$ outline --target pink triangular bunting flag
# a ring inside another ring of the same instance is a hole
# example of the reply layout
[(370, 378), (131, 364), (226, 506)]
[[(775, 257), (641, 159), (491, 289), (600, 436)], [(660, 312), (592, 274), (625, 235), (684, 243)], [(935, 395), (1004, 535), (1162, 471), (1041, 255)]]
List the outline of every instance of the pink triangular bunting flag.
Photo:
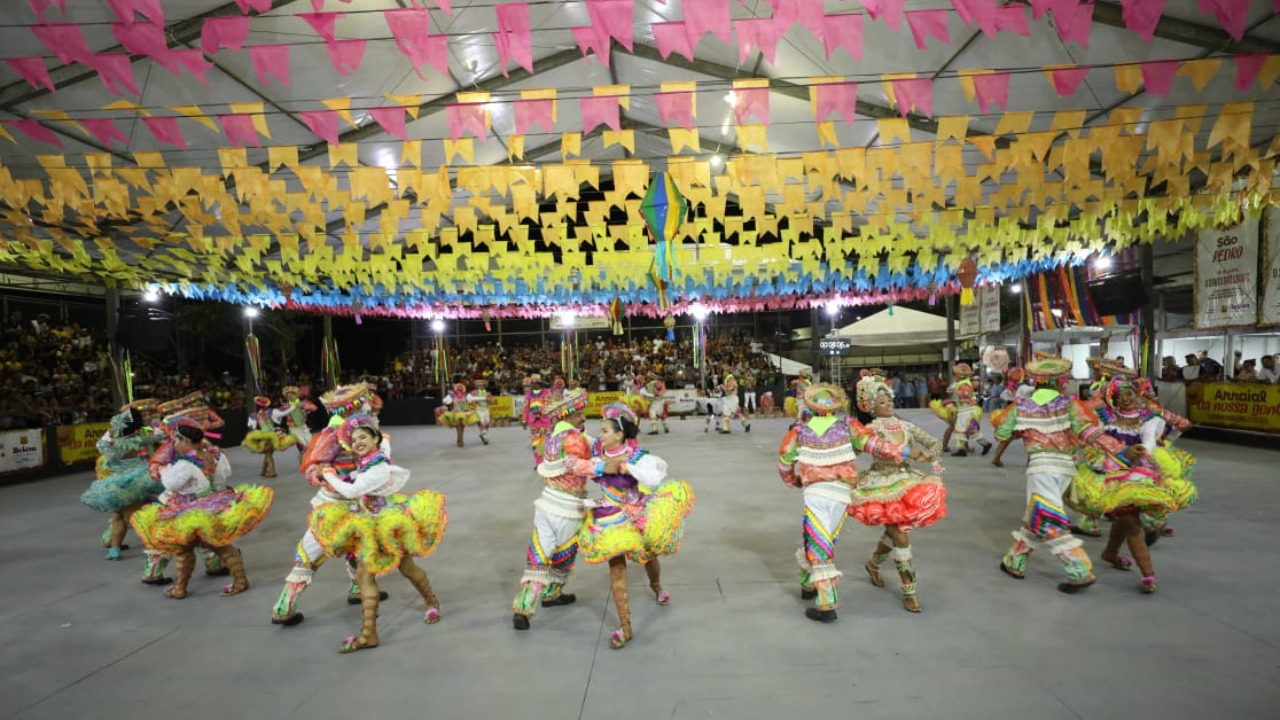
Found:
[(528, 2), (520, 2), (496, 6), (496, 10), (499, 30), (494, 35), (498, 50), (500, 66), (506, 76), (508, 61), (513, 59), (529, 73), (533, 73), (531, 30)]
[(326, 47), (335, 68), (340, 75), (347, 75), (359, 69), (367, 44), (366, 39), (344, 39), (326, 43)]
[(824, 35), (823, 17), (824, 13), (824, 0), (776, 0), (776, 4), (772, 3), (774, 10), (773, 16), (775, 21), (775, 37), (782, 38), (792, 26), (799, 24), (809, 30), (814, 37), (821, 39)]
[(202, 51), (198, 49), (172, 49), (171, 54), (185, 70), (198, 80), (203, 85), (208, 86), (206, 74), (214, 65), (207, 59)]
[(712, 32), (727, 44), (731, 44), (730, 0), (698, 0), (694, 2), (683, 3), (684, 20), (691, 47), (695, 48), (703, 36), (708, 32)]
[(51, 5), (56, 5), (62, 12), (66, 13), (66, 0), (28, 0), (28, 3), (40, 22), (45, 22), (44, 11)]
[(515, 129), (516, 134), (522, 135), (527, 133), (534, 123), (540, 124), (548, 133), (554, 132), (554, 113), (555, 101), (551, 99), (523, 99), (514, 101)]
[(310, 131), (331, 145), (336, 145), (340, 143), (338, 128), (339, 115), (336, 111), (328, 110), (316, 110), (314, 111), (303, 111), (298, 114)]
[(991, 107), (998, 106), (1006, 111), (1010, 86), (1010, 76), (1008, 72), (972, 75), (975, 91), (975, 95), (982, 113), (989, 113)]
[(6, 120), (4, 122), (20, 131), (32, 139), (43, 142), (62, 148), (63, 144), (59, 138), (47, 127), (42, 124), (38, 121), (33, 119), (22, 119), (20, 120)]
[(457, 141), (465, 132), (469, 131), (476, 137), (482, 140), (487, 139), (487, 115), (484, 103), (462, 103), (447, 105), (447, 113), (451, 139)]
[(692, 129), (695, 120), (693, 111), (695, 98), (693, 92), (659, 92), (654, 95), (655, 102), (661, 121), (666, 124), (676, 120), (684, 129)]
[(37, 56), (33, 57), (21, 57), (5, 58), (5, 62), (9, 65), (30, 84), (34, 87), (44, 87), (51, 91), (56, 89), (48, 70), (43, 57)]
[(588, 12), (593, 26), (597, 28), (604, 36), (615, 39), (630, 52), (634, 50), (634, 31), (635, 27), (633, 5), (633, 0), (593, 0), (587, 3)]
[(667, 23), (653, 23), (650, 27), (653, 33), (656, 47), (664, 59), (668, 58), (673, 52), (690, 60), (693, 60), (693, 51), (684, 22), (669, 22)]
[(901, 28), (904, 6), (904, 0), (860, 0), (870, 17), (874, 20), (883, 19), (885, 26), (892, 30), (900, 30)]
[(79, 25), (63, 23), (59, 24), (45, 24), (31, 26), (30, 30), (45, 47), (51, 52), (63, 63), (80, 62), (87, 65), (93, 54), (89, 50)]
[(1165, 0), (1119, 0), (1122, 7), (1122, 17), (1126, 28), (1138, 34), (1148, 43), (1152, 42), (1155, 30), (1164, 10)]
[(1088, 73), (1090, 68), (1086, 67), (1058, 68), (1049, 70), (1050, 78), (1056, 93), (1060, 96), (1069, 96), (1075, 93), (1077, 89)]
[(377, 123), (392, 136), (402, 140), (408, 140), (406, 128), (405, 108), (398, 106), (380, 107), (370, 108), (369, 113)]
[(219, 115), (218, 119), (229, 142), (235, 145), (244, 146), (260, 147), (261, 143), (259, 135), (253, 124), (254, 116), (243, 114), (235, 114), (231, 115)]
[(770, 112), (770, 90), (766, 87), (760, 88), (735, 88), (733, 91), (735, 99), (733, 107), (738, 125), (745, 124), (747, 117), (754, 115), (763, 125), (769, 125), (771, 121)]
[(842, 47), (856, 60), (862, 61), (863, 35), (862, 15), (857, 14), (845, 14), (841, 15), (826, 15), (824, 23), (824, 34), (823, 39), (826, 55), (829, 59), (834, 49)]
[[(608, 68), (610, 63), (610, 55), (609, 51), (610, 39), (595, 26), (577, 26), (570, 28), (580, 51), (586, 59), (593, 57)], [(661, 52), (661, 44), (659, 46)]]
[(221, 46), (234, 51), (243, 48), (248, 33), (250, 18), (245, 16), (224, 16), (208, 18), (204, 21), (201, 34), (201, 49), (208, 54), (215, 54)]
[(1199, 0), (1198, 5), (1202, 12), (1213, 14), (1226, 32), (1233, 38), (1238, 41), (1242, 39), (1244, 35), (1248, 18), (1249, 0)]
[(947, 25), (948, 11), (944, 10), (920, 10), (906, 13), (907, 22), (918, 49), (927, 50), (927, 39), (931, 37), (937, 39), (944, 44), (950, 44), (950, 39)]
[(159, 0), (106, 0), (108, 6), (112, 9), (123, 24), (130, 25), (135, 22), (135, 13), (143, 15), (160, 26), (164, 25), (163, 9)]
[(618, 96), (589, 96), (580, 99), (580, 109), (582, 120), (582, 132), (588, 133), (601, 124), (605, 125), (614, 130), (621, 130)]
[(135, 95), (141, 94), (133, 74), (132, 61), (128, 54), (120, 54), (104, 53), (93, 56), (86, 64), (95, 70), (99, 75), (108, 91), (117, 95), (121, 94), (121, 90), (126, 90)]
[(145, 116), (140, 119), (155, 137), (161, 142), (173, 145), (182, 150), (186, 150), (186, 142), (179, 126), (178, 119), (171, 116)]
[(132, 54), (151, 57), (167, 69), (176, 74), (180, 71), (172, 57), (163, 26), (148, 22), (137, 22), (131, 24), (113, 23), (110, 29), (125, 50)]
[[(1025, 8), (1021, 6), (996, 7), (994, 16), (997, 31), (1008, 31), (1023, 37), (1030, 37), (1030, 31)], [(987, 33), (991, 36), (995, 33)]]
[(1146, 90), (1157, 96), (1166, 97), (1171, 89), (1175, 77), (1182, 63), (1177, 60), (1169, 60), (1165, 61), (1154, 61), (1141, 63), (1141, 72)]
[(1053, 10), (1058, 36), (1062, 42), (1075, 42), (1086, 48), (1089, 47), (1090, 34), (1093, 23), (1093, 14), (1094, 6), (1092, 2), (1077, 5), (1073, 2), (1058, 4)]
[(334, 12), (327, 13), (300, 13), (296, 16), (302, 19), (323, 39), (328, 43), (334, 42), (336, 38), (336, 20), (344, 16), (344, 13)]
[(907, 78), (893, 80), (892, 83), (900, 114), (905, 118), (913, 108), (926, 117), (932, 116), (932, 78)]
[(855, 124), (857, 103), (857, 83), (851, 82), (825, 83), (815, 85), (817, 110), (815, 119), (819, 122), (824, 122), (832, 111), (836, 112), (851, 126)]
[(1266, 62), (1270, 55), (1262, 53), (1253, 53), (1251, 54), (1239, 54), (1231, 56), (1237, 68), (1235, 88), (1239, 91), (1244, 91), (1248, 90)]
[(753, 18), (733, 21), (738, 41), (739, 55), (739, 62), (744, 63), (754, 48), (759, 50), (770, 64), (776, 64), (776, 47), (779, 36), (774, 18)]
[(247, 14), (251, 10), (261, 13), (269, 12), (272, 8), (272, 0), (234, 0), (235, 4), (240, 8), (241, 12)]
[(114, 120), (107, 118), (82, 118), (77, 121), (86, 129), (93, 138), (103, 144), (109, 144), (126, 141), (126, 137)]
[(275, 77), (284, 87), (289, 87), (291, 83), (290, 52), (289, 46), (285, 44), (276, 45), (257, 45), (249, 47), (250, 57), (259, 81), (265, 85), (270, 84), (269, 76)]

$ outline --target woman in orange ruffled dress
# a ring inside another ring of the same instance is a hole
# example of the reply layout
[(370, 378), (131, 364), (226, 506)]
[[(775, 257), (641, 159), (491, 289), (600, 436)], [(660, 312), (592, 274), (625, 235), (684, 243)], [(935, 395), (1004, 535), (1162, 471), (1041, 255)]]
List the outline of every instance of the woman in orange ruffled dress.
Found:
[(916, 595), (916, 575), (912, 565), (912, 552), (908, 533), (912, 530), (930, 525), (946, 516), (946, 490), (939, 475), (942, 469), (937, 461), (942, 451), (942, 443), (915, 425), (895, 417), (892, 388), (879, 376), (863, 376), (857, 386), (857, 406), (863, 412), (872, 414), (875, 418), (865, 426), (884, 442), (914, 451), (911, 457), (933, 462), (933, 474), (924, 474), (910, 467), (907, 459), (876, 456), (869, 468), (861, 471), (849, 505), (849, 514), (867, 526), (884, 526), (884, 532), (865, 567), (873, 586), (884, 587), (879, 568), (891, 554), (900, 577), (904, 608), (915, 614), (923, 609)]

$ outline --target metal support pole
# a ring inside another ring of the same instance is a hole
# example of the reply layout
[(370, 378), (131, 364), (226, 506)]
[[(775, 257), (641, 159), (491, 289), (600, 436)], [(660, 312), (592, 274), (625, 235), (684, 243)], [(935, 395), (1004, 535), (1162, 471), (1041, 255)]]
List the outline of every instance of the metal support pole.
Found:
[[(106, 327), (111, 361), (116, 368), (123, 367), (123, 349), (118, 341), (119, 323), (119, 318), (121, 306), (119, 288), (109, 287), (106, 293)], [(119, 407), (125, 404), (129, 400), (122, 395), (123, 388), (118, 387), (113, 381), (112, 387), (114, 406)]]
[(819, 311), (817, 307), (811, 307), (810, 312), (811, 316), (809, 325), (811, 333), (811, 364), (813, 368), (820, 369), (819, 337), (820, 333), (819, 319)]
[[(1140, 309), (1138, 357), (1133, 359), (1140, 372), (1148, 376), (1158, 376), (1158, 365), (1154, 354), (1156, 350), (1154, 341), (1155, 317), (1155, 308), (1151, 302), (1145, 302)], [(1150, 243), (1139, 247), (1141, 270), (1141, 278), (1146, 296), (1150, 298), (1154, 293), (1154, 270), (1153, 247)]]
[(946, 363), (948, 371), (958, 360), (956, 339), (955, 316), (955, 296), (951, 294), (946, 295), (944, 304), (946, 317), (947, 351)]

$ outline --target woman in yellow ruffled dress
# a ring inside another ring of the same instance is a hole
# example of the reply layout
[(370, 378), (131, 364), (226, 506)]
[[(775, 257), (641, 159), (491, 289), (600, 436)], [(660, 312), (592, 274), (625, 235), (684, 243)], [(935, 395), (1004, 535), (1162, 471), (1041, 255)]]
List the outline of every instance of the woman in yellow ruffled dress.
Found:
[[(1091, 515), (1106, 515), (1113, 520), (1108, 542), (1100, 558), (1117, 569), (1127, 571), (1135, 561), (1142, 575), (1140, 589), (1144, 593), (1154, 593), (1157, 587), (1154, 570), (1144, 533), (1142, 515), (1159, 520), (1194, 503), (1197, 496), (1196, 488), (1183, 471), (1188, 465), (1158, 445), (1165, 430), (1165, 420), (1147, 405), (1130, 378), (1116, 377), (1106, 383), (1102, 405), (1096, 411), (1104, 433), (1126, 446), (1117, 453), (1104, 452), (1095, 445), (1086, 447), (1086, 461), (1079, 466), (1067, 501), (1078, 510)], [(1133, 560), (1119, 554), (1121, 544), (1127, 542)]]
[(426, 557), (435, 551), (448, 525), (444, 495), (426, 488), (411, 494), (400, 493), (409, 479), (409, 470), (390, 463), (380, 448), (382, 437), (375, 419), (366, 414), (357, 414), (345, 419), (338, 431), (344, 443), (352, 448), (359, 458), (357, 466), (344, 478), (331, 468), (321, 470), (325, 488), (346, 500), (320, 505), (312, 511), (309, 521), (311, 531), (329, 557), (342, 558), (352, 553), (358, 560), (356, 581), (360, 588), (362, 611), (362, 626), (359, 635), (346, 638), (340, 647), (340, 652), (347, 653), (378, 647), (377, 616), (381, 597), (376, 578), (397, 569), (420, 593), (426, 604), (424, 623), (433, 624), (440, 620), (439, 604), (425, 571), (414, 562), (414, 557)]
[(450, 392), (443, 400), (444, 406), (448, 408), (440, 416), (440, 423), (446, 426), (456, 428), (456, 444), (459, 448), (464, 446), (465, 427), (480, 423), (480, 416), (473, 408), (469, 398), (466, 385), (462, 381), (454, 384)]
[(220, 451), (204, 441), (204, 432), (191, 419), (183, 418), (167, 427), (172, 441), (172, 455), (159, 470), (159, 480), (165, 489), (158, 502), (140, 508), (129, 521), (149, 551), (177, 557), (177, 579), (164, 595), (174, 599), (185, 599), (195, 563), (194, 549), (198, 546), (206, 547), (220, 558), (232, 577), (232, 583), (222, 587), (222, 596), (239, 594), (249, 588), (241, 553), (232, 543), (256, 528), (269, 512), (273, 499), (272, 488), (262, 486), (214, 487), (214, 481), (221, 482), (230, 476), (230, 465)]
[(695, 494), (687, 481), (667, 479), (667, 465), (664, 460), (640, 448), (636, 440), (639, 430), (638, 416), (623, 403), (611, 403), (604, 408), (599, 437), (593, 447), (593, 458), (577, 471), (594, 479), (602, 489), (603, 497), (587, 514), (579, 534), (579, 557), (590, 564), (609, 562), (612, 592), (621, 626), (610, 635), (610, 647), (621, 648), (632, 638), (626, 564), (629, 559), (644, 566), (657, 604), (666, 606), (671, 598), (661, 585), (659, 557), (676, 553), (681, 544), (684, 520), (694, 506)]
[(256, 408), (247, 421), (249, 429), (240, 445), (250, 452), (263, 455), (262, 469), (260, 473), (262, 477), (273, 478), (277, 476), (274, 458), (274, 453), (295, 446), (299, 441), (297, 437), (289, 433), (277, 423), (273, 415), (271, 399), (265, 396), (255, 396), (254, 401)]

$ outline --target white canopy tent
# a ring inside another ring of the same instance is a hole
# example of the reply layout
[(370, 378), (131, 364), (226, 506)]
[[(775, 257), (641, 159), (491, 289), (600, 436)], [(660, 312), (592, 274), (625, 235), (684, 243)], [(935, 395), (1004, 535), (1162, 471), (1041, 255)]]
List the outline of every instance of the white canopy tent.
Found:
[(785, 376), (797, 376), (803, 371), (812, 372), (812, 366), (772, 353), (764, 353), (769, 359), (771, 364), (775, 367)]
[(881, 311), (859, 321), (835, 330), (831, 335), (852, 340), (856, 349), (860, 347), (895, 347), (930, 346), (934, 349), (941, 349), (947, 344), (947, 322), (945, 317), (902, 307), (893, 307)]

